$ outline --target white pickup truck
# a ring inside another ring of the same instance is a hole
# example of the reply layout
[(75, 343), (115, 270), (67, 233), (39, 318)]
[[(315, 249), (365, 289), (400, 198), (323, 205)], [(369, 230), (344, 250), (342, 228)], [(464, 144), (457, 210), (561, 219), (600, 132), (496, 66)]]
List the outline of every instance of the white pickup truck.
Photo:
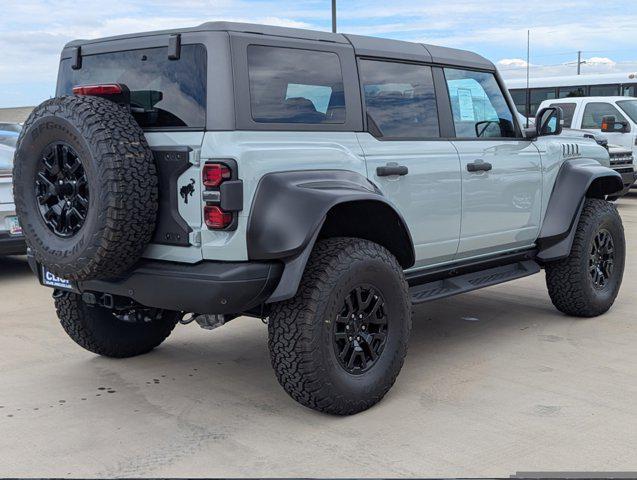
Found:
[(540, 104), (539, 109), (551, 106), (558, 106), (562, 108), (563, 114), (563, 128), (570, 129), (588, 131), (595, 134), (597, 138), (601, 137), (607, 139), (611, 160), (611, 167), (621, 174), (627, 191), (631, 186), (635, 187), (634, 158), (637, 154), (637, 98), (621, 96), (604, 97), (598, 96), (596, 97), (573, 97), (545, 100)]

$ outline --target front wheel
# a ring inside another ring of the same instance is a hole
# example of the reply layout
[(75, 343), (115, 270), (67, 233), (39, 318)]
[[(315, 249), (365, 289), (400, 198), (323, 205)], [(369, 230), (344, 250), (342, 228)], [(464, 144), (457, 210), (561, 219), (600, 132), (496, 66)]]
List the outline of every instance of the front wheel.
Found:
[(332, 238), (318, 242), (310, 258), (296, 296), (289, 300), (275, 305), (269, 319), (269, 345), (272, 364), (280, 383), (289, 395), (301, 404), (319, 411), (340, 415), (354, 414), (369, 408), (381, 400), (392, 386), (404, 362), (411, 325), (411, 304), (403, 271), (395, 258), (383, 247), (370, 241), (351, 238)]
[(566, 314), (579, 317), (592, 317), (605, 313), (613, 304), (621, 286), (625, 261), (625, 240), (622, 222), (616, 207), (607, 201), (599, 199), (586, 199), (569, 256), (562, 260), (546, 263), (546, 281), (551, 300), (557, 309)]
[(93, 306), (86, 304), (78, 294), (65, 292), (56, 296), (55, 304), (59, 320), (66, 333), (79, 345), (87, 350), (103, 356), (121, 358), (130, 357), (147, 353), (162, 343), (170, 334), (181, 317), (182, 313), (171, 311), (141, 307), (119, 310), (108, 309), (100, 306)]

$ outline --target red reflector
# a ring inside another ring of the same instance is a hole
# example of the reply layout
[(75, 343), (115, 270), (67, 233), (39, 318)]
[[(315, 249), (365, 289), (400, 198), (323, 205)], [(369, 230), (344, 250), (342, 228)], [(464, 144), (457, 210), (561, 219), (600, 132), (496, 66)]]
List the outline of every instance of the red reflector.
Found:
[(104, 95), (113, 95), (122, 93), (122, 89), (120, 85), (116, 84), (103, 84), (101, 85), (94, 85), (74, 86), (72, 92), (76, 95), (91, 95), (95, 96)]
[(221, 229), (225, 228), (231, 224), (232, 220), (232, 214), (228, 212), (222, 210), (217, 206), (204, 206), (204, 216), (205, 222), (208, 228), (213, 229)]
[(220, 185), (223, 181), (231, 178), (231, 172), (229, 168), (225, 165), (221, 164), (205, 164), (203, 168), (203, 184), (207, 187), (216, 187)]

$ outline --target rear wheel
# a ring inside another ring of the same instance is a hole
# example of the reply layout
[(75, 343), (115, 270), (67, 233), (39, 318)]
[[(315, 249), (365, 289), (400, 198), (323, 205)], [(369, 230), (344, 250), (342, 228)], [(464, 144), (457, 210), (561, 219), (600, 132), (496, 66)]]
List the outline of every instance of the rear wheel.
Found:
[(558, 310), (569, 315), (581, 317), (592, 317), (605, 313), (613, 304), (621, 286), (625, 260), (625, 240), (622, 222), (616, 207), (607, 201), (598, 199), (586, 199), (576, 232), (571, 252), (567, 258), (546, 264), (546, 280), (549, 294), (553, 303)]
[(379, 402), (392, 386), (403, 364), (411, 327), (411, 304), (403, 271), (395, 258), (383, 247), (366, 240), (347, 238), (334, 238), (318, 242), (310, 258), (296, 296), (289, 300), (275, 305), (269, 319), (269, 344), (272, 363), (279, 381), (289, 395), (303, 405), (324, 412), (342, 415), (353, 414), (364, 410)]
[(72, 340), (85, 349), (102, 356), (121, 358), (130, 357), (146, 353), (158, 346), (168, 337), (181, 317), (182, 313), (165, 310), (141, 307), (133, 307), (129, 309), (119, 310), (108, 309), (103, 307), (87, 305), (78, 294), (64, 292), (55, 297), (55, 305), (60, 323)]

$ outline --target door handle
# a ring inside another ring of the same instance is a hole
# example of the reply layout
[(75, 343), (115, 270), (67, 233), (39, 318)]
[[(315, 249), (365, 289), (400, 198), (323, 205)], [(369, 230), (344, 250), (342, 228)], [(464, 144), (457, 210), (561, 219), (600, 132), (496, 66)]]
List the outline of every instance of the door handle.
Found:
[(398, 163), (391, 162), (384, 166), (377, 166), (376, 173), (378, 177), (396, 175), (403, 176), (408, 174), (408, 167), (401, 165), (396, 164)]
[(493, 168), (491, 163), (482, 161), (483, 160), (478, 160), (472, 163), (468, 163), (466, 166), (468, 172), (472, 172), (489, 171)]

